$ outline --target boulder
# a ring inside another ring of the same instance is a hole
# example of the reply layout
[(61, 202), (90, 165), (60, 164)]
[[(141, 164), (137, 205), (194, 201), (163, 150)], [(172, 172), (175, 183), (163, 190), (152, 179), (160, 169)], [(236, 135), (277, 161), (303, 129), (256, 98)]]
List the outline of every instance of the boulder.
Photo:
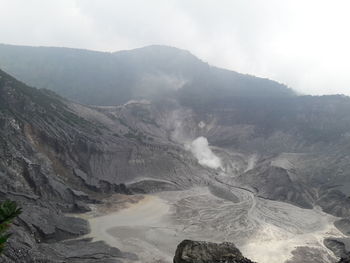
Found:
[(229, 242), (225, 242), (220, 244), (209, 242), (199, 241), (183, 240), (178, 246), (176, 250), (175, 255), (173, 262), (176, 263), (239, 263), (254, 263), (243, 256), (239, 250), (234, 244)]

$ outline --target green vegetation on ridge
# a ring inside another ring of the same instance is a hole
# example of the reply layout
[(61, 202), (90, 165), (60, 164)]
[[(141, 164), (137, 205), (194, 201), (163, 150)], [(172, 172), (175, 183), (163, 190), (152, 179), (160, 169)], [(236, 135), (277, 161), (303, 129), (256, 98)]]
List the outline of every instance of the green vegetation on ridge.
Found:
[(5, 245), (11, 234), (7, 233), (10, 227), (13, 220), (22, 212), (21, 208), (18, 207), (16, 203), (12, 201), (7, 200), (1, 203), (0, 204), (0, 254), (2, 253), (5, 247)]

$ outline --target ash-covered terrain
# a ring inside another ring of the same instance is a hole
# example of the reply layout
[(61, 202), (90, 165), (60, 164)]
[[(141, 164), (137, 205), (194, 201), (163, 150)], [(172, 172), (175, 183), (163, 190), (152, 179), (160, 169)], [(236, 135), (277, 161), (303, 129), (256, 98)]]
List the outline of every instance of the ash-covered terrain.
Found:
[[(350, 128), (350, 98), (343, 96), (299, 96), (282, 84), (209, 66), (187, 52), (171, 48), (155, 46), (114, 54), (64, 49), (0, 46), (0, 66), (24, 81), (46, 89), (37, 90), (26, 85), (0, 70), (0, 199), (14, 199), (24, 208), (24, 212), (15, 223), (12, 237), (2, 260), (6, 262), (171, 262), (178, 243), (184, 239), (191, 239), (235, 243), (245, 256), (257, 262), (335, 262), (348, 254), (347, 246), (350, 222), (349, 176)], [(50, 88), (70, 99), (66, 99), (49, 90)], [(77, 69), (71, 68), (73, 62), (82, 66)], [(66, 78), (65, 70), (73, 71)]]

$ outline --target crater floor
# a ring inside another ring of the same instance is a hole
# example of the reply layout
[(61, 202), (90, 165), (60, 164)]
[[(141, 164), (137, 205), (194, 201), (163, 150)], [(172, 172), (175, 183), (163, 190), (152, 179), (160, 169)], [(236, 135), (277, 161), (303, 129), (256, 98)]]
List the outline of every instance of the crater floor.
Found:
[(233, 241), (245, 256), (260, 263), (303, 262), (336, 262), (336, 258), (323, 244), (323, 238), (328, 237), (342, 237), (341, 233), (334, 227), (333, 222), (338, 218), (328, 215), (317, 208), (313, 209), (304, 209), (285, 203), (258, 198), (252, 193), (244, 189), (234, 188), (230, 190), (237, 199), (231, 200), (216, 196), (208, 187), (199, 187), (188, 190), (163, 192), (153, 195), (146, 195), (139, 201), (117, 211), (104, 211), (105, 215), (97, 215), (93, 212), (88, 215), (91, 231), (89, 236), (97, 240), (102, 240), (125, 251), (138, 254), (141, 262), (171, 262), (177, 245), (182, 239), (203, 240), (216, 242)]

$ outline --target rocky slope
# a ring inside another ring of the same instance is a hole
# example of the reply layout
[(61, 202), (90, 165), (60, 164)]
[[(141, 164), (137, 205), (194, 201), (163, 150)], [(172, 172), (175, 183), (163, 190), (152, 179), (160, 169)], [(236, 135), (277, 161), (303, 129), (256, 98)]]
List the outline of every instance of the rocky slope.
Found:
[[(86, 258), (86, 263), (99, 258), (125, 257), (119, 250), (111, 251), (106, 245), (97, 243), (92, 245), (90, 252), (83, 249), (87, 241), (80, 241), (68, 243), (59, 241), (66, 239), (79, 236), (88, 232), (88, 226), (86, 222), (77, 218), (64, 216), (64, 212), (77, 211), (84, 211), (88, 208), (83, 203), (98, 201), (83, 192), (80, 185), (84, 185), (80, 179), (74, 175), (73, 169), (64, 165), (64, 160), (73, 138), (87, 139), (82, 132), (89, 133), (90, 141), (96, 136), (86, 121), (79, 118), (66, 110), (59, 98), (47, 92), (42, 92), (28, 87), (1, 71), (0, 76), (0, 119), (1, 126), (0, 147), (0, 198), (16, 200), (23, 208), (23, 213), (17, 221), (14, 227), (14, 234), (1, 262), (62, 262), (69, 258)], [(72, 255), (66, 254), (67, 250), (75, 251)], [(49, 242), (55, 249), (48, 247)], [(85, 191), (91, 191), (87, 187)]]
[[(93, 121), (94, 117), (99, 116), (99, 111), (72, 104), (48, 91), (41, 91), (28, 87), (1, 71), (0, 76), (0, 145), (0, 196), (2, 200), (7, 198), (18, 201), (23, 208), (24, 212), (17, 221), (14, 229), (15, 233), (5, 254), (4, 262), (62, 262), (66, 260), (81, 262), (89, 262), (102, 258), (112, 258), (135, 257), (110, 248), (100, 243), (85, 244), (87, 240), (63, 241), (69, 238), (78, 237), (88, 232), (88, 224), (83, 220), (72, 217), (67, 217), (65, 213), (89, 211), (87, 204), (97, 202), (110, 193), (119, 193), (130, 194), (134, 185), (128, 189), (121, 183), (138, 177), (177, 177), (176, 183), (162, 183), (150, 181), (147, 187), (135, 185), (135, 191), (141, 192), (154, 191), (165, 188), (185, 188), (196, 182), (197, 173), (209, 173), (197, 164), (189, 154), (174, 144), (165, 143), (160, 139), (154, 139), (136, 131), (121, 120), (107, 119), (110, 124)], [(78, 116), (71, 108), (79, 109), (81, 114), (89, 112), (90, 119)], [(191, 176), (193, 182), (189, 182)]]

